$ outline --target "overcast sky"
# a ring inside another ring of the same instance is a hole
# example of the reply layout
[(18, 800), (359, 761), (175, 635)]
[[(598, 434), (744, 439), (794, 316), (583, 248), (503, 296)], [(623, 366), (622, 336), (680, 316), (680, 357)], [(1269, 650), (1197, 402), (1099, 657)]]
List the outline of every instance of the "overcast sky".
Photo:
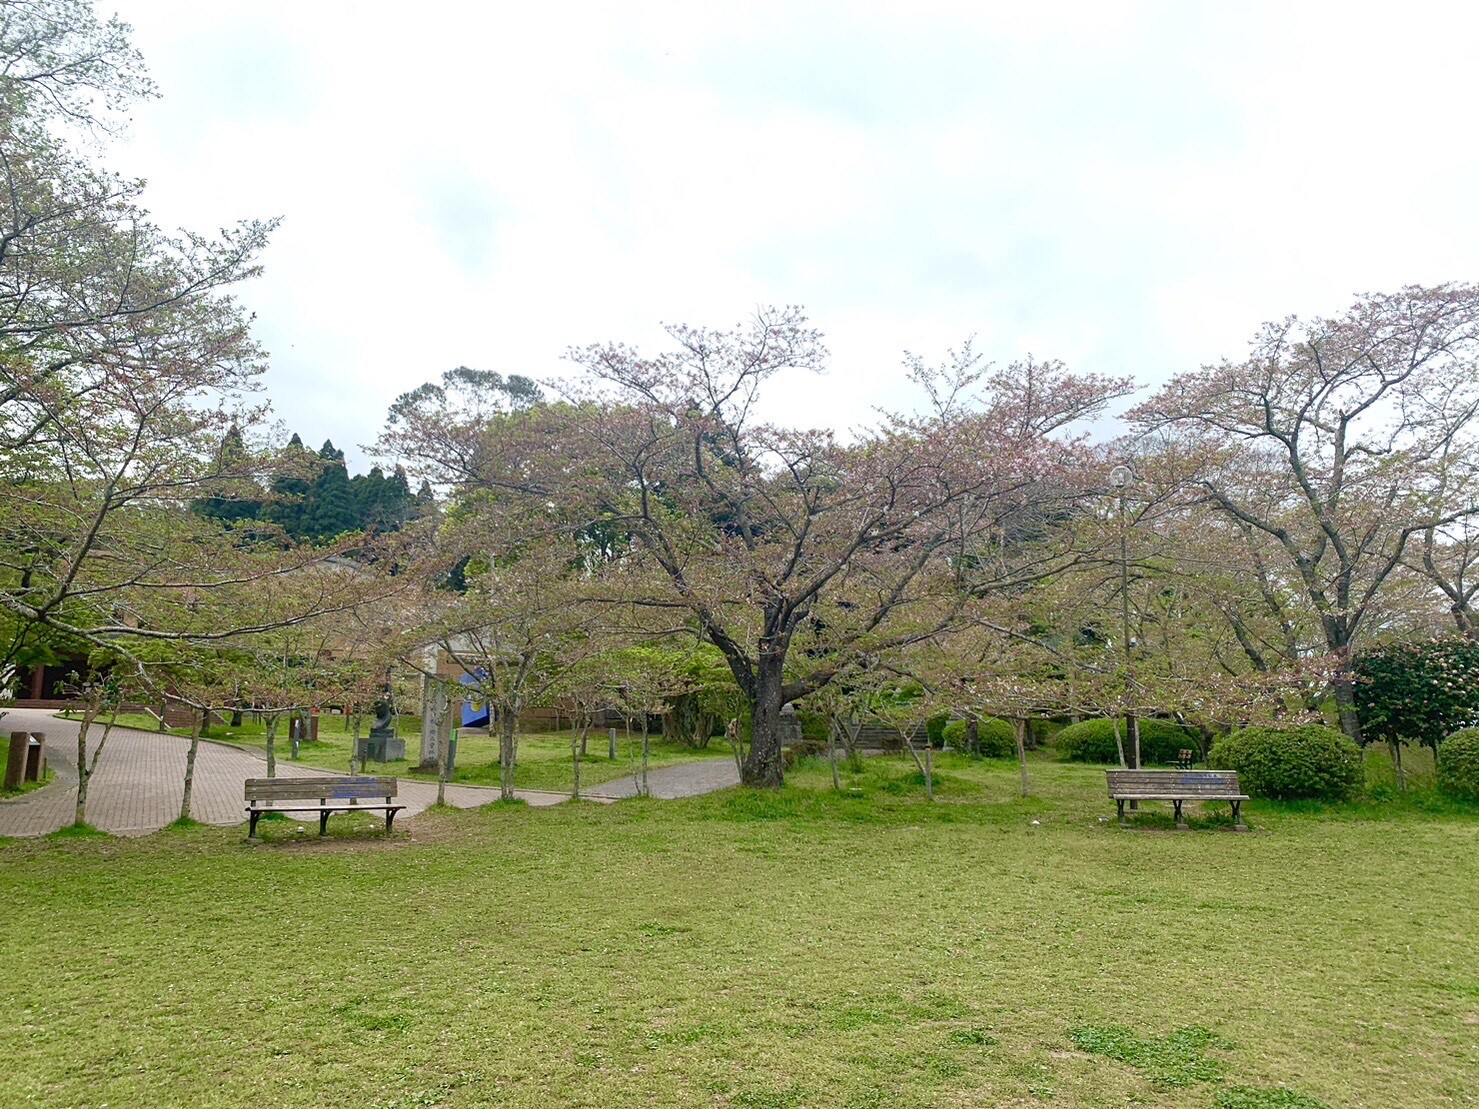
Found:
[(139, 109), (130, 136), (107, 155), (111, 165), (150, 179), (149, 203), (160, 223), (206, 231), (242, 217), (284, 216), (260, 279), (242, 292), (273, 361), (268, 383), (280, 419), (314, 445), (329, 436), (360, 465), (394, 396), (459, 364), (544, 377), (560, 373), (566, 346), (607, 339), (660, 346), (659, 320), (730, 325), (760, 303), (805, 304), (835, 355), (826, 378), (786, 380), (771, 415), (847, 428), (867, 419), (872, 406), (904, 404), (900, 352), (935, 356), (975, 332), (979, 349), (1004, 362), (1028, 352), (1154, 383), (1181, 369), (1240, 353), (1260, 320), (1341, 311), (1355, 292), (1479, 278), (1478, 7), (1459, 3), (928, 2), (420, 3), (119, 0), (164, 97)]

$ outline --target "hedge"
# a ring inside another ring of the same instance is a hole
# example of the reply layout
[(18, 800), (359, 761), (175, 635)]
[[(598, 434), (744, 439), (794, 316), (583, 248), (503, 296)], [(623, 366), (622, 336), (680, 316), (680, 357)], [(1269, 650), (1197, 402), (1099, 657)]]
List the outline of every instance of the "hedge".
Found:
[(1284, 728), (1252, 727), (1234, 731), (1214, 744), (1208, 758), (1213, 768), (1237, 771), (1242, 788), (1251, 796), (1286, 799), (1346, 800), (1356, 794), (1363, 784), (1363, 758), (1359, 746), (1341, 732), (1317, 723)]
[(1479, 726), (1456, 731), (1443, 740), (1438, 749), (1437, 778), (1439, 789), (1446, 794), (1462, 800), (1479, 801)]
[[(1107, 719), (1092, 719), (1069, 725), (1057, 733), (1054, 743), (1061, 756), (1071, 761), (1097, 763), (1118, 763), (1119, 755), (1115, 737), (1115, 723)], [(1200, 737), (1190, 729), (1170, 721), (1151, 718), (1139, 719), (1141, 761), (1143, 765), (1162, 764), (1174, 761), (1182, 749), (1198, 750)], [(1123, 721), (1118, 721), (1119, 732), (1128, 757), (1129, 740)]]
[[(978, 736), (979, 752), (983, 757), (998, 758), (1015, 757), (1016, 751), (1015, 733), (1011, 724), (997, 718), (984, 718), (978, 722)], [(962, 720), (949, 721), (943, 730), (943, 739), (952, 750), (965, 752), (967, 747), (967, 722)]]

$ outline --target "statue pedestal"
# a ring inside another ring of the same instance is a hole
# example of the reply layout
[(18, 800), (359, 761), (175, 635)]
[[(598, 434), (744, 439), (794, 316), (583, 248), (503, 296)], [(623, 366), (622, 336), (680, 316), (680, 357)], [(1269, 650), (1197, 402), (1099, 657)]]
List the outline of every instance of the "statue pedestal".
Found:
[(406, 752), (405, 740), (388, 735), (376, 735), (372, 733), (369, 737), (358, 740), (356, 746), (356, 757), (362, 763), (366, 761), (386, 762), (404, 759)]

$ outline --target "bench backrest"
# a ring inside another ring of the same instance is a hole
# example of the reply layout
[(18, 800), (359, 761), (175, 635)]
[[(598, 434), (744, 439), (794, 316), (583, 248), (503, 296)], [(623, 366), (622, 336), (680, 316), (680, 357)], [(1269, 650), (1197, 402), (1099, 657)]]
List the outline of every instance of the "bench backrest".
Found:
[(270, 801), (316, 799), (341, 800), (376, 799), (396, 796), (398, 791), (398, 779), (391, 777), (354, 776), (345, 777), (259, 778), (245, 780), (245, 801)]
[(1106, 771), (1110, 795), (1125, 793), (1178, 793), (1188, 798), (1204, 795), (1241, 793), (1237, 773), (1233, 771), (1164, 769), (1143, 770), (1111, 769)]

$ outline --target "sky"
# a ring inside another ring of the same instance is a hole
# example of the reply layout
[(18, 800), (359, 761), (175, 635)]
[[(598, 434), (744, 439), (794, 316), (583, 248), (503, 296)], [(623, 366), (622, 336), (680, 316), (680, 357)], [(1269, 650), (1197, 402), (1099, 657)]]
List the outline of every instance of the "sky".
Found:
[(313, 446), (330, 437), (360, 469), (396, 395), (459, 365), (550, 379), (569, 373), (566, 348), (610, 339), (661, 350), (663, 321), (730, 327), (762, 304), (803, 304), (833, 352), (828, 373), (778, 379), (764, 413), (776, 421), (854, 429), (877, 409), (914, 403), (900, 366), (906, 349), (934, 361), (966, 339), (1003, 364), (1029, 353), (1152, 385), (1211, 361), (1238, 357), (1262, 320), (1339, 313), (1357, 293), (1479, 277), (1479, 145), (1471, 141), (1479, 94), (1479, 6), (1459, 3), (1143, 2), (824, 2), (386, 3), (325, 0), (117, 0), (160, 89), (106, 161), (150, 182), (146, 200), (159, 223), (205, 232), (245, 218), (282, 217), (258, 278), (239, 293), (271, 358), (266, 384), (279, 419)]

